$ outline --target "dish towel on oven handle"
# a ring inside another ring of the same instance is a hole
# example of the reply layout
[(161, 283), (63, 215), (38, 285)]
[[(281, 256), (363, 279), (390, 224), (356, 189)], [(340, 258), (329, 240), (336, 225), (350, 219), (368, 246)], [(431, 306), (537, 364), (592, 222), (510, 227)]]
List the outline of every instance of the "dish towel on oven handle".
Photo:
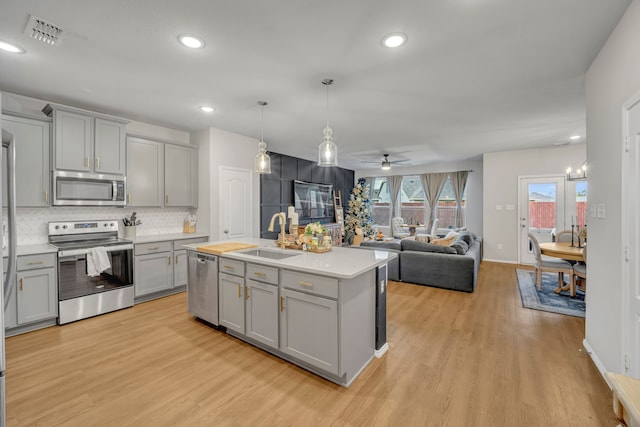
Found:
[(97, 247), (88, 249), (87, 264), (87, 274), (92, 277), (98, 276), (104, 271), (111, 268), (110, 260), (104, 247)]

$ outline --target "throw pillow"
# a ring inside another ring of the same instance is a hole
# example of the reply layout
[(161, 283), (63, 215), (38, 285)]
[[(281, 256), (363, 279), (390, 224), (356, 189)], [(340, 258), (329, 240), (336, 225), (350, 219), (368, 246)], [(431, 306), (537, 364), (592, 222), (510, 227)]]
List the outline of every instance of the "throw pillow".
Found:
[(460, 233), (455, 231), (449, 231), (446, 236), (445, 234), (444, 240), (445, 239), (453, 238), (454, 239), (458, 237)]
[(472, 232), (462, 232), (458, 238), (458, 239), (463, 240), (467, 243), (470, 247), (474, 239), (471, 233)]
[(455, 249), (458, 255), (463, 255), (468, 251), (469, 245), (463, 240), (459, 239), (455, 241), (454, 242), (450, 247)]
[(419, 242), (412, 240), (402, 240), (401, 244), (403, 251), (413, 251), (430, 252), (450, 254), (457, 254), (457, 251), (453, 248), (446, 246), (442, 246), (436, 245), (429, 243), (425, 243)]
[(448, 237), (450, 238), (445, 237), (445, 238), (438, 239), (434, 239), (431, 243), (441, 246), (449, 246), (454, 242), (455, 238), (456, 237)]

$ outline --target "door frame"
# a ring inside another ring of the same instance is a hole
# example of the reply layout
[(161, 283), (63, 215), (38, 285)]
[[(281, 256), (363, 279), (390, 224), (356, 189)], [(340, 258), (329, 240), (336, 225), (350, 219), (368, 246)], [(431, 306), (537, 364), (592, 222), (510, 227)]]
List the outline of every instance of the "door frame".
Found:
[[(531, 251), (523, 251), (525, 243), (521, 229), (524, 228), (523, 221), (527, 221), (526, 227), (528, 228), (528, 191), (527, 194), (527, 208), (523, 207), (523, 191), (522, 186), (526, 180), (557, 180), (558, 186), (558, 193), (562, 192), (562, 200), (563, 204), (561, 213), (556, 207), (557, 224), (561, 223), (563, 228), (566, 223), (567, 199), (567, 183), (565, 175), (555, 174), (545, 174), (541, 175), (526, 175), (518, 176), (517, 219), (516, 223), (518, 240), (518, 264), (530, 264), (534, 263), (524, 257)], [(556, 198), (556, 205), (560, 196), (557, 193)], [(526, 218), (523, 210), (527, 210)]]
[[(640, 377), (640, 337), (634, 337), (635, 328), (631, 325), (640, 322), (634, 317), (633, 284), (638, 278), (640, 270), (636, 253), (640, 245), (634, 243), (640, 233), (640, 219), (633, 203), (640, 188), (638, 181), (640, 170), (640, 145), (636, 145), (636, 158), (631, 156), (634, 142), (629, 140), (630, 126), (630, 110), (640, 105), (640, 93), (637, 93), (623, 105), (622, 112), (621, 187), (621, 235), (625, 237), (621, 242), (621, 256), (622, 288), (621, 292), (622, 306), (621, 326), (622, 334), (622, 345), (619, 362), (625, 373), (636, 378)], [(637, 180), (632, 184), (632, 178)], [(628, 197), (631, 193), (634, 197)]]

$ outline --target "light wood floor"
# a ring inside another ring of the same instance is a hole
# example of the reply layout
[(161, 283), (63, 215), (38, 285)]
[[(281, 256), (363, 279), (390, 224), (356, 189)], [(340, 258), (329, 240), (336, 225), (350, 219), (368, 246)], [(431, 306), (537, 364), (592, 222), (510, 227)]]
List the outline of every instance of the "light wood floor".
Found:
[(6, 339), (8, 426), (257, 426), (361, 426), (615, 426), (609, 389), (581, 345), (584, 334), (584, 319), (524, 309), (517, 289), (515, 266), (483, 262), (477, 292), (470, 294), (401, 283), (388, 284), (388, 341), (391, 349), (382, 359), (375, 359), (347, 390), (195, 321), (187, 312), (184, 293), (60, 327), (54, 327)]

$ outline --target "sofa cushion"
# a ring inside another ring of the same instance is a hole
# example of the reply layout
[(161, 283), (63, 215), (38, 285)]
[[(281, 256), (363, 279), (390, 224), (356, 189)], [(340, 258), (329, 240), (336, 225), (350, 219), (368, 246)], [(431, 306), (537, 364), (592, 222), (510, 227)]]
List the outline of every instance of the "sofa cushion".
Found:
[(456, 249), (448, 246), (442, 246), (429, 243), (424, 243), (412, 240), (402, 240), (401, 243), (402, 250), (428, 252), (432, 252), (450, 254), (457, 254)]
[(391, 249), (400, 251), (402, 249), (401, 245), (399, 241), (363, 241), (360, 246), (364, 246), (378, 248)]
[(457, 254), (462, 255), (464, 255), (468, 250), (469, 246), (464, 240), (460, 239), (456, 239), (451, 245), (450, 247), (456, 249)]

